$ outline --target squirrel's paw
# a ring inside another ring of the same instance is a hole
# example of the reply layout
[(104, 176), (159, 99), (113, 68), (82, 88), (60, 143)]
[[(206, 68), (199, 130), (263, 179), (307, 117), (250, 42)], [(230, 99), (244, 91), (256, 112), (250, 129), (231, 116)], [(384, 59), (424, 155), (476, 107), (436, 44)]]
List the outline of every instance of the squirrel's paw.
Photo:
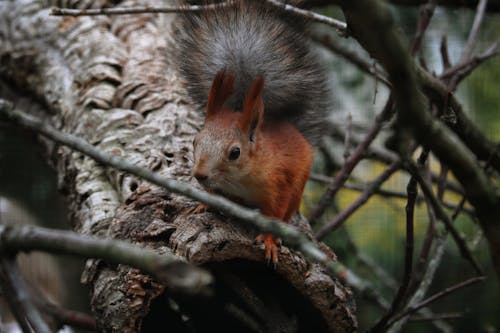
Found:
[(255, 238), (255, 242), (259, 244), (264, 244), (265, 252), (265, 258), (267, 263), (269, 264), (272, 262), (273, 266), (276, 267), (278, 262), (278, 252), (282, 242), (280, 238), (275, 238), (272, 234), (263, 233), (265, 234), (260, 234)]
[(189, 210), (189, 214), (199, 214), (207, 212), (209, 208), (206, 204), (202, 203), (199, 204), (199, 205)]

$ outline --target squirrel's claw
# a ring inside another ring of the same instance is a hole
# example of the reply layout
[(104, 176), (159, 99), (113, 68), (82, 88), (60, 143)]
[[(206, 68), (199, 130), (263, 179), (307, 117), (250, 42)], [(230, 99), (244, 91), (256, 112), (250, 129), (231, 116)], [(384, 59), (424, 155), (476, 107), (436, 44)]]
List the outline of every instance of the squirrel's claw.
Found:
[(193, 208), (189, 209), (188, 213), (191, 214), (199, 214), (207, 212), (209, 208), (206, 204), (202, 203), (199, 204), (199, 205)]
[(265, 255), (265, 260), (268, 265), (272, 263), (275, 268), (276, 268), (278, 262), (279, 256), (279, 250), (282, 242), (280, 238), (275, 238), (270, 234), (260, 234), (255, 238), (255, 242), (260, 244), (264, 243)]

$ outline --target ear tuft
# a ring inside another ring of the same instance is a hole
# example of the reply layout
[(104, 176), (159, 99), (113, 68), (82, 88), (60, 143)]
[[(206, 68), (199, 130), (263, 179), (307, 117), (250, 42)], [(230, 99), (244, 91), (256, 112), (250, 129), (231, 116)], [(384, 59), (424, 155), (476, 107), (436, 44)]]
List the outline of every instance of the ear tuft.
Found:
[(254, 141), (255, 133), (261, 122), (264, 109), (263, 101), (262, 97), (264, 85), (264, 79), (262, 75), (258, 75), (252, 84), (248, 92), (243, 108), (243, 112), (241, 119), (240, 124), (244, 131), (248, 133), (250, 141)]
[(226, 71), (225, 67), (216, 74), (209, 92), (207, 104), (206, 117), (208, 119), (214, 117), (222, 108), (224, 104), (228, 97), (232, 94), (234, 86), (234, 75)]

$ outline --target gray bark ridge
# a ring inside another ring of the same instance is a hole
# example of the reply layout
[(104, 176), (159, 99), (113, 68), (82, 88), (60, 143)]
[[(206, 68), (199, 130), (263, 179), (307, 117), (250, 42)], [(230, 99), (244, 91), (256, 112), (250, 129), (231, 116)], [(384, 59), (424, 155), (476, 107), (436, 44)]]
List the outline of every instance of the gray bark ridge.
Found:
[[(73, 228), (80, 233), (124, 239), (156, 249), (160, 253), (172, 253), (210, 269), (216, 278), (216, 296), (205, 300), (182, 299), (137, 270), (123, 265), (111, 266), (99, 260), (90, 260), (81, 279), (91, 288), (93, 310), (102, 331), (121, 332), (154, 331), (157, 325), (179, 332), (208, 331), (222, 317), (226, 326), (249, 330), (293, 332), (302, 331), (352, 332), (356, 330), (353, 294), (338, 281), (331, 279), (320, 266), (306, 261), (302, 255), (283, 246), (280, 251), (280, 262), (276, 269), (265, 267), (263, 250), (252, 242), (257, 232), (245, 229), (218, 213), (188, 214), (196, 202), (167, 192), (124, 173), (99, 165), (89, 158), (54, 144), (46, 143), (48, 155), (57, 168), (60, 188), (67, 198)], [(172, 25), (175, 15), (147, 14), (122, 16), (66, 17), (50, 16), (50, 1), (25, 0), (0, 3), (0, 77), (28, 92), (33, 99), (42, 102), (48, 112), (43, 116), (53, 125), (65, 131), (79, 136), (103, 150), (175, 179), (191, 181), (192, 141), (203, 120), (202, 115), (194, 111), (169, 59), (173, 54)], [(101, 7), (114, 4), (98, 0), (81, 2), (80, 6)], [(309, 226), (298, 218), (294, 222), (307, 231)], [(148, 1), (148, 5), (162, 5), (163, 1)], [(128, 1), (119, 5), (145, 5)]]

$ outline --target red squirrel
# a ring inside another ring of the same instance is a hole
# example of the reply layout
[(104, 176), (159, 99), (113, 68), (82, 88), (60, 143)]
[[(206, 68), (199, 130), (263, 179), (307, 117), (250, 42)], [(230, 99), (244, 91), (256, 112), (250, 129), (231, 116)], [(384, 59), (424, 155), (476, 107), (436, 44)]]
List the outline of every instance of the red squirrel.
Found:
[[(290, 17), (262, 2), (247, 0), (238, 0), (223, 7), (198, 14), (181, 15), (176, 41), (179, 48), (178, 65), (188, 93), (198, 107), (206, 110), (205, 124), (194, 140), (194, 160), (193, 175), (206, 190), (223, 195), (250, 207), (258, 208), (264, 215), (288, 222), (298, 210), (302, 194), (311, 168), (313, 157), (313, 145), (321, 134), (331, 105), (324, 71), (310, 50), (304, 31), (307, 24), (296, 17)], [(264, 243), (266, 260), (277, 264), (280, 240), (270, 234), (260, 234), (255, 240)], [(197, 212), (207, 207), (200, 205)]]

